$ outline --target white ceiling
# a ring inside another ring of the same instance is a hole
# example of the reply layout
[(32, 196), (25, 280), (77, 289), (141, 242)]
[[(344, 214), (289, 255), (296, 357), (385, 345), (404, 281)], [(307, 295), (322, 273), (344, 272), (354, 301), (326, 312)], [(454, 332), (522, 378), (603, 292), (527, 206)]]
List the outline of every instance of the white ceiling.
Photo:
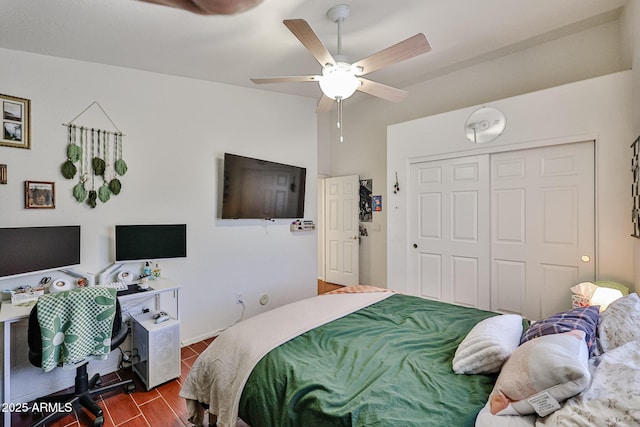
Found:
[(282, 23), (283, 19), (304, 18), (331, 52), (336, 48), (337, 26), (326, 17), (326, 11), (335, 4), (344, 3), (351, 6), (351, 15), (342, 26), (342, 51), (353, 61), (358, 60), (420, 32), (424, 33), (432, 46), (431, 52), (370, 74), (367, 78), (401, 88), (490, 57), (500, 55), (576, 31), (616, 19), (627, 0), (290, 0), (265, 0), (255, 8), (241, 14), (228, 16), (203, 16), (172, 8), (133, 0), (0, 0), (0, 47), (212, 81), (314, 97), (319, 97), (318, 83), (298, 83), (255, 85), (249, 79), (255, 77), (320, 74), (320, 66)]

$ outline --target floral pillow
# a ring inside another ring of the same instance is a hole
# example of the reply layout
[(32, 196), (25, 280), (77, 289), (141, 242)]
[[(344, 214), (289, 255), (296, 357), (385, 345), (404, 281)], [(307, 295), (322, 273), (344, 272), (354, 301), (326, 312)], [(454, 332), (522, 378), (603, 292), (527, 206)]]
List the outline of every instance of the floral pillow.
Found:
[(562, 408), (537, 423), (538, 427), (573, 426), (605, 426), (628, 427), (640, 425), (640, 390), (638, 386), (640, 382), (640, 341), (630, 341), (600, 356), (592, 368), (592, 383), (585, 391), (567, 400)]
[(540, 321), (533, 323), (523, 334), (521, 340), (521, 344), (538, 337), (546, 335), (567, 332), (574, 330), (582, 330), (585, 334), (585, 339), (590, 356), (595, 349), (596, 335), (600, 315), (598, 306), (589, 306), (576, 308), (565, 312), (561, 312)]
[(640, 299), (637, 293), (632, 293), (611, 303), (605, 311), (601, 315), (601, 320), (598, 326), (598, 335), (599, 345), (602, 351), (606, 352), (614, 349), (631, 341), (640, 341)]

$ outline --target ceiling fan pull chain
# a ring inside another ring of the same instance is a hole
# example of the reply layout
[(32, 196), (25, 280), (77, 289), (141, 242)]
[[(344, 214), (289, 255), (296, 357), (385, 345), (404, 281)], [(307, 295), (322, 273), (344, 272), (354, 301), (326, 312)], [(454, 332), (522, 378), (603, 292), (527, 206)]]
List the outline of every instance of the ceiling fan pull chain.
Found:
[(340, 138), (339, 140), (341, 143), (344, 142), (343, 133), (342, 121), (343, 109), (343, 104), (341, 96), (336, 98), (338, 109), (338, 119), (337, 126), (340, 130)]

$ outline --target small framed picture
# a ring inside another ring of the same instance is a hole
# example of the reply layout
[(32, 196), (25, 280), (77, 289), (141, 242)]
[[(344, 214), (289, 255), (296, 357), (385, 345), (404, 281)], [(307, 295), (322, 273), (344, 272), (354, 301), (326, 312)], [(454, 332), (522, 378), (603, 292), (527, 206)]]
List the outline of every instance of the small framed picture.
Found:
[(6, 95), (0, 94), (0, 116), (2, 128), (0, 130), (0, 146), (5, 146), (30, 149), (30, 100)]
[(380, 195), (374, 195), (373, 197), (372, 195), (373, 211), (376, 212), (381, 212), (382, 210), (382, 196)]
[(55, 182), (25, 181), (25, 208), (30, 209), (55, 209)]

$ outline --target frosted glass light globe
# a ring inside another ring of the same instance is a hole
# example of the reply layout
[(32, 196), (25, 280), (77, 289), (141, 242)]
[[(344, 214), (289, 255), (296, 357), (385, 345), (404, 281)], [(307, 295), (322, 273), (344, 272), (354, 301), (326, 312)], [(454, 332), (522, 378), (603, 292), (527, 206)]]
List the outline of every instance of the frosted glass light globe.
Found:
[(350, 64), (339, 62), (334, 66), (332, 65), (325, 66), (322, 71), (322, 75), (319, 79), (319, 84), (322, 91), (325, 95), (335, 100), (335, 99), (339, 98), (343, 100), (349, 98), (357, 89), (360, 85), (360, 81), (356, 77), (353, 72)]

